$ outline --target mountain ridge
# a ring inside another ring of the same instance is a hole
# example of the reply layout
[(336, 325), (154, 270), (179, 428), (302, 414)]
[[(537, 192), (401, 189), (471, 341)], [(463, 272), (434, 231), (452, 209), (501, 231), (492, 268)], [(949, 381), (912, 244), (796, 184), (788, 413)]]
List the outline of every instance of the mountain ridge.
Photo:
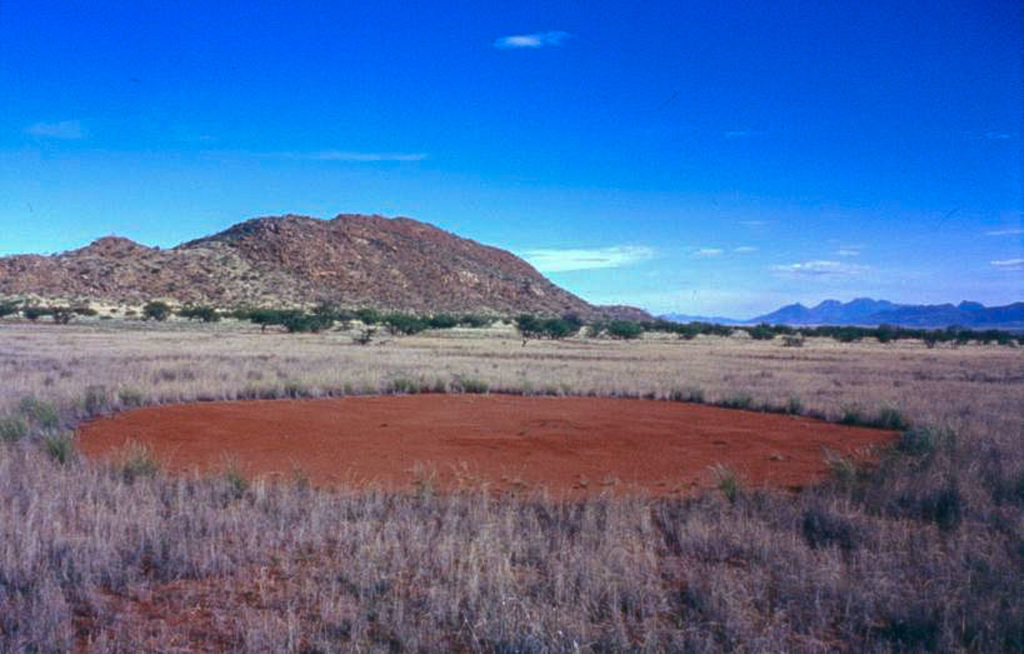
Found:
[[(744, 320), (720, 319), (706, 319), (724, 324), (749, 325), (763, 323), (799, 326), (827, 325), (874, 326), (885, 324), (904, 327), (939, 328), (954, 326), (969, 328), (998, 328), (1019, 329), (1024, 328), (1024, 301), (1001, 306), (987, 307), (981, 303), (965, 300), (956, 305), (950, 303), (933, 305), (898, 304), (885, 300), (875, 300), (871, 298), (856, 298), (845, 303), (832, 299), (825, 300), (810, 308), (799, 303), (786, 305), (772, 312)], [(680, 314), (666, 314), (663, 318), (674, 320)]]
[(646, 319), (650, 314), (633, 307), (602, 307), (593, 305), (552, 283), (522, 259), (505, 250), (482, 244), (408, 217), (388, 218), (380, 215), (340, 214), (329, 220), (290, 214), (254, 218), (234, 224), (222, 231), (165, 249), (146, 246), (121, 236), (104, 236), (81, 248), (50, 255), (29, 254), (0, 257), (0, 294), (10, 296), (72, 297), (123, 303), (142, 303), (156, 298), (223, 306), (301, 304), (330, 301), (346, 306), (372, 306), (384, 309), (420, 312), (465, 312), (561, 314), (574, 313), (586, 318), (611, 317)]

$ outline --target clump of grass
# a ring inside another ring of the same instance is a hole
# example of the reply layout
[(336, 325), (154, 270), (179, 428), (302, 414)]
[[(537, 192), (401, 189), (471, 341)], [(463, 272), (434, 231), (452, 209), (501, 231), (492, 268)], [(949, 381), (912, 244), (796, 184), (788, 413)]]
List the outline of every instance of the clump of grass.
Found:
[(59, 415), (56, 408), (52, 403), (41, 400), (33, 396), (29, 395), (22, 398), (19, 404), (19, 411), (32, 425), (41, 429), (48, 430), (56, 429), (60, 423)]
[(144, 395), (140, 390), (133, 388), (128, 387), (119, 389), (117, 394), (119, 402), (123, 407), (132, 408), (141, 406), (144, 402)]
[(726, 408), (737, 409), (751, 409), (754, 404), (754, 398), (749, 393), (743, 392), (738, 392), (723, 399), (720, 403), (720, 405)]
[(909, 422), (900, 410), (891, 406), (884, 406), (879, 410), (878, 414), (874, 420), (872, 426), (884, 429), (897, 430), (905, 430), (910, 426)]
[(14, 415), (0, 417), (0, 441), (7, 442), (12, 442), (17, 441), (25, 437), (28, 432), (28, 425), (23, 417)]
[(72, 439), (67, 434), (51, 434), (43, 437), (43, 448), (51, 459), (55, 462), (63, 466), (72, 462), (75, 458), (75, 451)]
[(241, 470), (237, 461), (233, 459), (228, 459), (225, 464), (223, 478), (227, 486), (230, 495), (236, 499), (241, 498), (250, 487), (250, 482)]
[(802, 534), (806, 542), (812, 549), (816, 549), (833, 546), (837, 546), (844, 551), (851, 551), (856, 549), (863, 537), (860, 531), (853, 522), (842, 516), (818, 507), (813, 507), (804, 511), (802, 522)]
[(933, 455), (940, 447), (951, 447), (955, 442), (955, 435), (953, 431), (921, 427), (915, 427), (902, 432), (896, 442), (896, 450), (904, 454), (915, 456)]
[(840, 421), (841, 424), (853, 426), (864, 425), (868, 422), (863, 411), (859, 406), (853, 405), (848, 405), (841, 408), (842, 414)]
[(132, 440), (124, 449), (115, 466), (118, 476), (126, 483), (130, 484), (141, 478), (150, 478), (156, 476), (160, 469), (160, 465), (152, 451), (147, 445)]
[(312, 389), (305, 383), (292, 380), (285, 383), (283, 387), (284, 395), (289, 398), (296, 399), (309, 398), (314, 396)]
[(699, 387), (689, 387), (684, 389), (674, 389), (670, 391), (669, 399), (673, 401), (695, 403), (701, 404), (705, 402), (705, 394), (703, 389)]
[(489, 392), (490, 388), (488, 383), (480, 379), (458, 376), (452, 382), (450, 387), (453, 392), (458, 392), (472, 394), (485, 394)]
[(842, 484), (848, 484), (856, 480), (858, 472), (856, 464), (850, 459), (832, 450), (826, 450), (825, 457), (825, 461), (830, 473), (834, 479)]
[(716, 488), (721, 492), (730, 503), (735, 503), (741, 491), (741, 483), (735, 471), (723, 464), (716, 464), (710, 468), (711, 472), (715, 479)]
[(801, 399), (795, 395), (791, 395), (788, 399), (785, 408), (785, 413), (792, 415), (799, 415), (803, 414), (805, 407)]
[(104, 413), (109, 407), (109, 394), (105, 386), (99, 385), (91, 385), (86, 387), (82, 401), (82, 405), (85, 411), (88, 416), (95, 416)]
[(386, 383), (382, 391), (387, 394), (416, 394), (419, 390), (419, 385), (411, 379), (403, 377), (399, 377)]

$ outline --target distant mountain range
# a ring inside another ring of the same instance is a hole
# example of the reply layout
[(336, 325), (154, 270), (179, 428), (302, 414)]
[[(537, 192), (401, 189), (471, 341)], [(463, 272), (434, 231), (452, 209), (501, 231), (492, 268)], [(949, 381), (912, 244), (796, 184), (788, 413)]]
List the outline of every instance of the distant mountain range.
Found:
[(1024, 329), (1024, 301), (1002, 306), (988, 307), (976, 302), (964, 301), (957, 305), (950, 304), (930, 305), (906, 305), (868, 298), (859, 298), (846, 303), (835, 300), (826, 300), (813, 307), (807, 307), (798, 303), (785, 306), (773, 312), (745, 320), (697, 317), (678, 314), (663, 314), (663, 319), (679, 322), (702, 321), (736, 325), (756, 324), (760, 323), (798, 325), (843, 325), (876, 326), (882, 324), (907, 327), (926, 328), (942, 328), (950, 326), (958, 326), (975, 329)]

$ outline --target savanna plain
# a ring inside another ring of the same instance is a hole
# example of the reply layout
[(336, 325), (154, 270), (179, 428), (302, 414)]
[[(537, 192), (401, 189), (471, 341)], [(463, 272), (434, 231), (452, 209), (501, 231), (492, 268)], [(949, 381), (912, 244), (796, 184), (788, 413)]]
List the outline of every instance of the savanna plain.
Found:
[[(690, 340), (652, 333), (634, 341), (579, 337), (523, 344), (512, 327), (454, 329), (357, 343), (347, 331), (289, 335), (230, 320), (212, 324), (110, 320), (54, 325), (8, 321), (0, 330), (0, 651), (508, 652), (711, 651), (1019, 651), (1024, 649), (1024, 349), (997, 345), (808, 339), (798, 348), (773, 340), (702, 335)], [(857, 457), (822, 451), (823, 480), (797, 489), (760, 488), (725, 466), (708, 467), (702, 487), (677, 495), (607, 492), (565, 498), (535, 486), (500, 492), (470, 484), (456, 491), (438, 489), (428, 468), (413, 471), (414, 482), (406, 491), (371, 485), (319, 487), (296, 469), (285, 479), (252, 478), (230, 460), (203, 474), (172, 473), (144, 446), (128, 443), (113, 459), (93, 459), (78, 452), (74, 430), (84, 420), (143, 406), (211, 401), (405, 394), (420, 392), (636, 398), (721, 405), (740, 411), (800, 414), (837, 422), (883, 423), (899, 432), (890, 444)]]

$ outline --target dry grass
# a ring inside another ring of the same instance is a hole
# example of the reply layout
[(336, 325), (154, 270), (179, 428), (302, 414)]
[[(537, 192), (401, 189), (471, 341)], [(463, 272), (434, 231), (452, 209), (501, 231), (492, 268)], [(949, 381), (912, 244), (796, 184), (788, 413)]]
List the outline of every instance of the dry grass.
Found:
[(833, 461), (834, 481), (795, 496), (751, 493), (734, 487), (689, 501), (609, 498), (559, 504), (543, 497), (493, 497), (475, 492), (438, 497), (425, 481), (419, 495), (314, 491), (306, 484), (248, 485), (227, 474), (218, 479), (168, 478), (137, 448), (108, 468), (69, 458), (62, 466), (30, 437), (0, 445), (0, 651), (67, 651), (209, 650), (280, 651), (625, 651), (1021, 650), (1024, 646), (1024, 363), (1021, 350), (996, 347), (935, 348), (912, 343), (842, 345), (811, 339), (800, 349), (740, 339), (532, 342), (525, 349), (509, 330), (451, 332), (359, 347), (345, 333), (286, 337), (235, 324), (158, 326), (115, 322), (58, 326), (0, 325), (0, 412), (53, 442), (79, 417), (143, 403), (432, 388), (501, 390), (688, 397), (698, 392), (716, 403), (748, 396), (755, 406), (799, 404), (803, 410), (839, 419), (854, 409), (868, 415), (892, 406), (917, 426), (876, 470), (858, 470), (847, 461)]

